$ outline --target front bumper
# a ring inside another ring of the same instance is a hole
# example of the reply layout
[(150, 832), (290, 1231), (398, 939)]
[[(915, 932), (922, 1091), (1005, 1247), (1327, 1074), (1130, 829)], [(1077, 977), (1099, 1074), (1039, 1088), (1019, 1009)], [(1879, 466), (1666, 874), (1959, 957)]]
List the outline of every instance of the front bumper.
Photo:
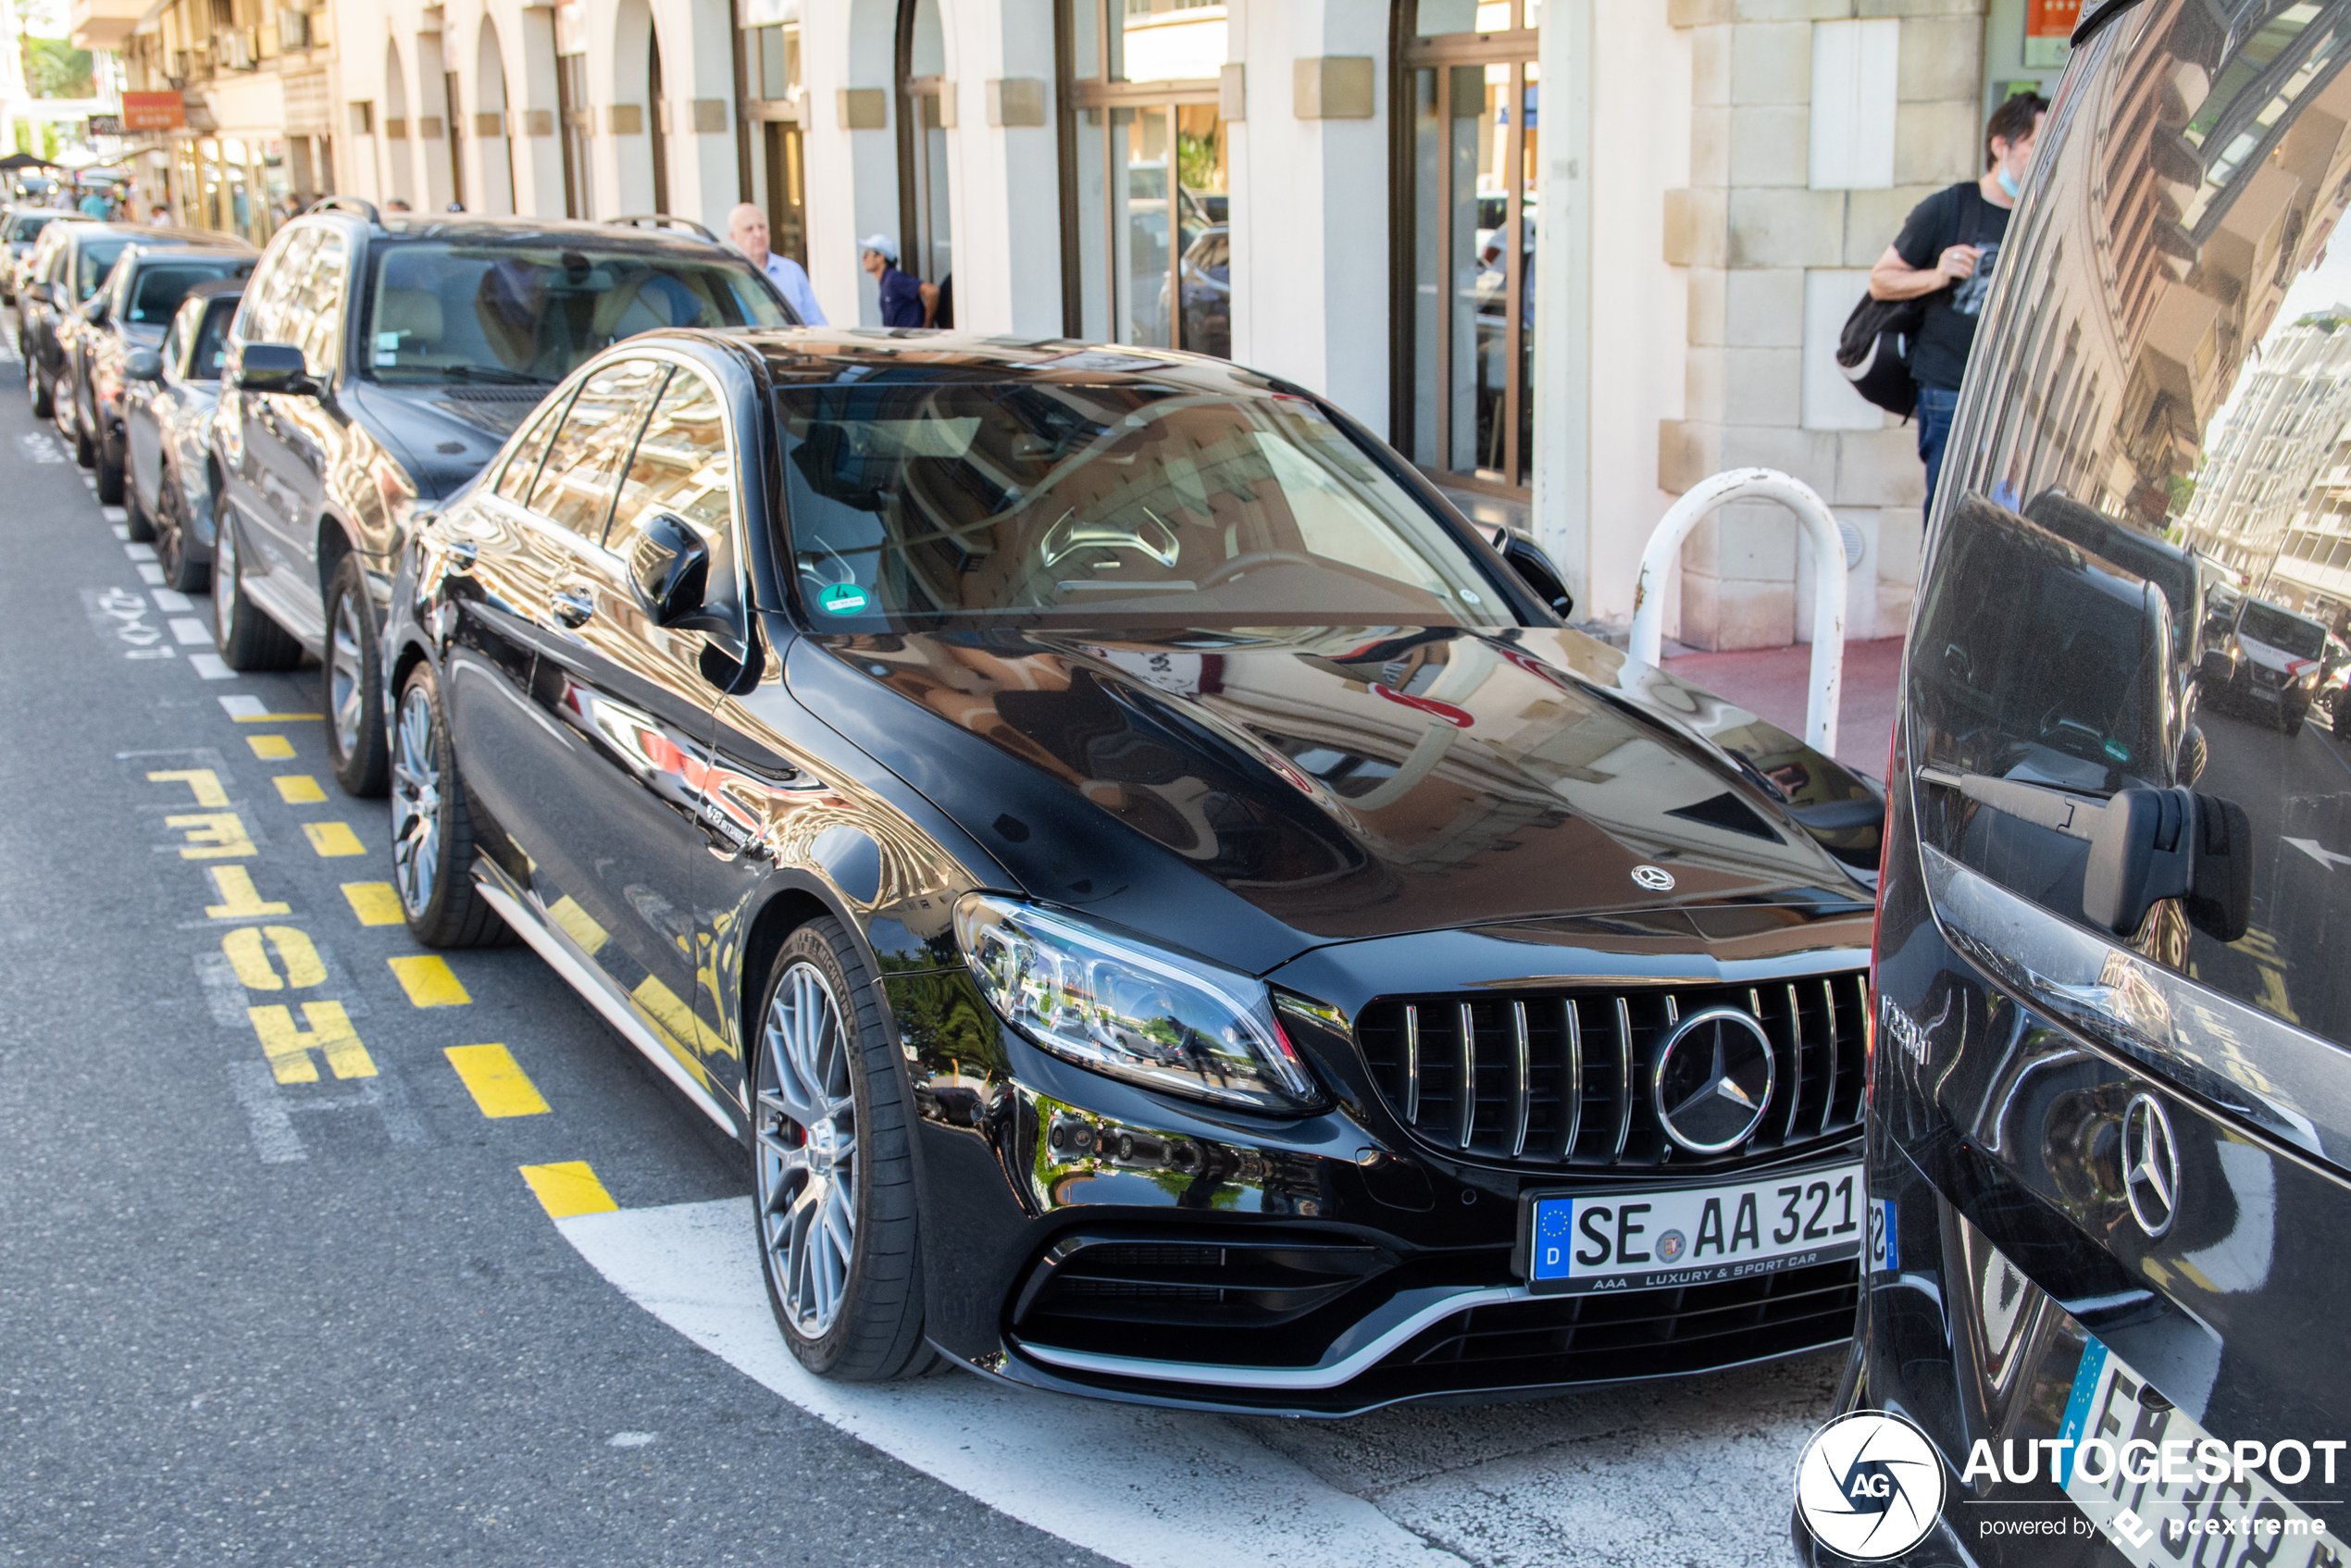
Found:
[[(1111, 1399), (1225, 1411), (1340, 1416), (1405, 1400), (1492, 1399), (1690, 1374), (1830, 1350), (1848, 1339), (1858, 1303), (1858, 1264), (1839, 1260), (1744, 1278), (1612, 1294), (1533, 1295), (1520, 1269), (1523, 1193), (1611, 1192), (1815, 1171), (1856, 1158), (1859, 1127), (1799, 1138), (1740, 1162), (1548, 1166), (1437, 1149), (1398, 1123), (1350, 1036), (1284, 1011), (1283, 1025), (1337, 1101), (1321, 1115), (1278, 1121), (1224, 1113), (1103, 1077), (1048, 1055), (1000, 1024), (961, 970), (885, 981), (914, 1084), (930, 1338), (969, 1366), (1025, 1384)], [(1394, 953), (1358, 952), (1324, 960), (1312, 978), (1352, 1017), (1377, 992), (1444, 984), (1449, 975), (1401, 973)], [(1856, 936), (1850, 917), (1805, 939), (1844, 965)], [(1686, 979), (1721, 977), (1711, 960), (1683, 953), (1670, 966)], [(1501, 941), (1453, 932), (1439, 964)]]

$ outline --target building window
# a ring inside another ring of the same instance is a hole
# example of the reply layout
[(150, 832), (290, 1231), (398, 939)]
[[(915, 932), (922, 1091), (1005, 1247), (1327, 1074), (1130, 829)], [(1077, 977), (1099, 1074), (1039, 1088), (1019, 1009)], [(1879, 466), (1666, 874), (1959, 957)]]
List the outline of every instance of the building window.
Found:
[(1232, 289), (1227, 143), (1218, 108), (1218, 75), (1227, 57), (1225, 6), (1196, 0), (1060, 0), (1066, 330), (1082, 338), (1230, 355)]
[(953, 266), (952, 219), (949, 189), (947, 131), (955, 120), (954, 84), (946, 78), (943, 38), (938, 0), (902, 0), (897, 38), (897, 64), (900, 92), (898, 118), (901, 268), (936, 285), (951, 278)]
[(592, 174), (591, 150), (593, 124), (588, 85), (585, 0), (566, 0), (555, 6), (556, 88), (559, 131), (566, 196), (566, 217), (585, 219), (592, 216)]
[(750, 114), (757, 125), (757, 156), (764, 184), (764, 208), (769, 219), (771, 251), (807, 266), (806, 200), (802, 115), (804, 99), (798, 0), (752, 0), (746, 6), (745, 70), (749, 87)]
[(1536, 205), (1539, 189), (1538, 0), (1399, 0), (1395, 154), (1398, 300), (1394, 422), (1400, 446), (1424, 468), (1472, 488), (1523, 491), (1531, 475)]

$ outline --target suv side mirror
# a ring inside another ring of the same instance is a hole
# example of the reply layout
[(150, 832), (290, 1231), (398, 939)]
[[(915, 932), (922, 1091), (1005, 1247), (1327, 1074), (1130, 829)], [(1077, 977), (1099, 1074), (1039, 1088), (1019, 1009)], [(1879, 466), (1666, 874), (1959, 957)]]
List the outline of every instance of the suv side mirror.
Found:
[(306, 362), (301, 350), (289, 344), (246, 343), (242, 346), (229, 379), (231, 384), (243, 392), (317, 396), (319, 388), (307, 373)]
[(144, 382), (158, 382), (163, 378), (163, 359), (157, 351), (147, 349), (135, 350), (128, 356), (125, 367), (125, 374), (130, 380)]
[(103, 292), (86, 301), (78, 307), (79, 313), (86, 321), (93, 325), (103, 325), (107, 317), (107, 298)]
[(1575, 604), (1554, 565), (1538, 546), (1504, 529), (1499, 531), (1503, 536), (1495, 541), (1497, 550), (1533, 593), (1563, 622), (1572, 616)]
[(666, 628), (688, 625), (703, 607), (708, 581), (709, 554), (701, 538), (679, 517), (665, 513), (654, 515), (641, 529), (629, 560), (630, 577), (655, 623)]

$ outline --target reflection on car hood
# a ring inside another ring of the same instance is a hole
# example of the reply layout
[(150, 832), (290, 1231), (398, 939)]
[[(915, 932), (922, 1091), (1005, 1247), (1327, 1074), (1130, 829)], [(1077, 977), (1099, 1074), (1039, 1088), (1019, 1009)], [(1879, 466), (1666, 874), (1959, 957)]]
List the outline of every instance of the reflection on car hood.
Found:
[(2260, 641), (2248, 634), (2240, 633), (2239, 641), (2251, 662), (2259, 667), (2283, 671), (2290, 675), (2297, 675), (2316, 666), (2320, 661), (2310, 657), (2293, 653)]
[(552, 388), (482, 386), (396, 387), (357, 381), (347, 394), (375, 427), (378, 434), (409, 457), (409, 468), (424, 498), (436, 499), (448, 495), (487, 464)]
[[(1726, 901), (1848, 901), (1870, 896), (1812, 835), (1857, 813), (1874, 821), (1876, 796), (1842, 769), (1770, 726), (1577, 633), (1535, 628), (1491, 636), (1454, 628), (1291, 628), (1254, 633), (1076, 634), (1000, 631), (836, 638), (795, 646), (786, 674), (797, 699), (907, 775), (1042, 899), (1101, 905), (1106, 918), (1152, 924), (1155, 909), (1116, 909), (1118, 869), (1096, 863), (1101, 821), (1115, 820), (1305, 940), (1295, 944), (1566, 915)], [(1788, 782), (1814, 822), (1810, 833), (1765, 774)], [(1762, 770), (1744, 769), (1722, 746), (1743, 750)], [(877, 702), (877, 685), (910, 705)]]

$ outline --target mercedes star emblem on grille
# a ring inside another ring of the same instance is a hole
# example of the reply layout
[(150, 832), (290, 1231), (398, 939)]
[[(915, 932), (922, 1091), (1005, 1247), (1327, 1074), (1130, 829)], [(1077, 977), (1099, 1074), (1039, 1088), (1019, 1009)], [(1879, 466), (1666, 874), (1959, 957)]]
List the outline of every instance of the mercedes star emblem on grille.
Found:
[(1675, 885), (1675, 879), (1671, 872), (1661, 866), (1646, 864), (1636, 866), (1630, 873), (1632, 879), (1640, 887), (1654, 891), (1671, 890)]
[(1713, 1007), (1681, 1020), (1660, 1051), (1652, 1076), (1652, 1104), (1661, 1124), (1674, 1144), (1694, 1154), (1710, 1155), (1725, 1152), (1747, 1139), (1762, 1121), (1775, 1083), (1775, 1063), (1770, 1040), (1754, 1016), (1735, 1007)]
[(2136, 1221), (2150, 1238), (2160, 1238), (2173, 1224), (2180, 1188), (2180, 1165), (2175, 1139), (2165, 1110), (2152, 1095), (2142, 1092), (2133, 1097), (2125, 1110), (2122, 1127), (2123, 1182), (2128, 1204)]

